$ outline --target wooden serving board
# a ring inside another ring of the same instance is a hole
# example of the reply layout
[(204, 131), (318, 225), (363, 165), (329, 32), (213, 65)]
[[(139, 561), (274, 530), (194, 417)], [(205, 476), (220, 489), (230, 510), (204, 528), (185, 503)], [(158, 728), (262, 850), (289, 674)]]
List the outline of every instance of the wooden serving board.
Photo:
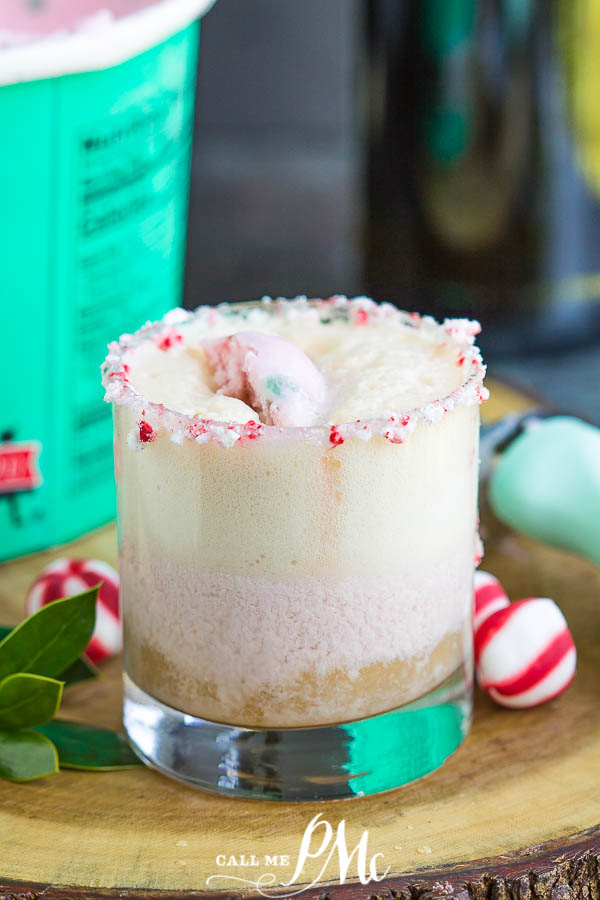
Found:
[[(296, 883), (275, 893), (288, 893), (317, 881), (303, 893), (308, 897), (343, 897), (353, 900), (381, 896), (411, 898), (455, 895), (493, 900), (563, 900), (600, 898), (600, 571), (587, 562), (510, 533), (485, 516), (486, 568), (499, 576), (513, 599), (534, 595), (552, 596), (569, 619), (579, 653), (578, 675), (567, 693), (543, 708), (517, 712), (500, 709), (478, 691), (473, 728), (466, 742), (440, 771), (415, 784), (382, 796), (334, 803), (282, 804), (220, 798), (182, 786), (146, 769), (112, 773), (64, 772), (23, 786), (0, 781), (0, 897), (72, 898), (157, 896), (179, 898), (202, 895), (216, 899), (258, 893), (251, 883), (270, 871), (276, 874), (276, 884), (292, 879), (304, 829), (318, 812), (335, 830), (344, 819), (349, 853), (368, 830), (368, 858), (378, 853), (377, 871), (390, 870), (380, 883), (360, 884), (355, 858), (342, 885), (337, 853), (322, 872), (325, 857), (311, 860)], [(120, 661), (106, 664), (102, 680), (74, 687), (65, 694), (64, 716), (117, 728), (120, 721)], [(52, 550), (0, 567), (0, 622), (13, 623), (23, 617), (23, 601), (27, 588), (42, 566), (59, 554)], [(112, 525), (60, 550), (60, 554), (96, 557), (116, 564), (116, 538)], [(498, 387), (487, 417), (528, 405), (526, 400)], [(287, 866), (265, 861), (265, 856), (288, 856)], [(256, 858), (258, 866), (242, 866), (241, 855)], [(219, 855), (236, 860), (229, 867), (217, 864)], [(215, 874), (229, 877), (206, 883)]]

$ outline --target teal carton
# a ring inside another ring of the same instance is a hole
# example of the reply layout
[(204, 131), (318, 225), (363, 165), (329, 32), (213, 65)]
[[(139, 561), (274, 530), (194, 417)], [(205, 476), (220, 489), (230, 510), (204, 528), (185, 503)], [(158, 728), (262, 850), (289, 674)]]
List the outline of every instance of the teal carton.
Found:
[[(114, 514), (111, 418), (100, 384), (99, 369), (108, 341), (181, 303), (199, 24), (196, 17), (209, 3), (172, 0), (160, 4), (160, 16), (151, 8), (83, 34), (64, 35), (0, 50), (0, 121), (2, 125), (0, 156), (3, 181), (0, 250), (3, 355), (0, 418), (0, 560), (70, 540), (110, 520)], [(72, 71), (86, 66), (86, 59), (94, 71)]]

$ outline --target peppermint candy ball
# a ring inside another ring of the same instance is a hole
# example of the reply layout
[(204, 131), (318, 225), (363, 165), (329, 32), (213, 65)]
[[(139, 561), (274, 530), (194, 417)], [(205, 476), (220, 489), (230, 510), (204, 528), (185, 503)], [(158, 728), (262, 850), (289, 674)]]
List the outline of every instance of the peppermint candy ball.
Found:
[(97, 664), (122, 650), (122, 630), (119, 600), (119, 576), (111, 566), (101, 560), (59, 558), (44, 568), (29, 590), (26, 599), (26, 614), (30, 615), (52, 601), (81, 593), (102, 581), (97, 600), (95, 629), (85, 653), (91, 661)]
[(567, 688), (574, 676), (576, 665), (576, 649), (566, 621), (558, 606), (550, 598), (528, 598), (510, 604), (489, 615), (475, 631), (474, 641), (477, 676), (481, 687), (500, 705), (512, 708), (526, 708), (536, 706), (555, 698)]
[(499, 580), (487, 571), (477, 570), (474, 576), (474, 591), (475, 603), (473, 627), (475, 632), (487, 617), (508, 606), (510, 602)]

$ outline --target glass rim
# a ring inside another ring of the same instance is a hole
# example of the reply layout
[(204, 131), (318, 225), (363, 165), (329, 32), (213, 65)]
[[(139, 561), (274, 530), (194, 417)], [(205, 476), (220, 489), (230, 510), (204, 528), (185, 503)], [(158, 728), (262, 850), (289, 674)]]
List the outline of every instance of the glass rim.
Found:
[[(314, 441), (339, 447), (350, 436), (365, 441), (378, 434), (395, 444), (401, 444), (420, 423), (439, 424), (443, 417), (457, 407), (477, 405), (488, 400), (489, 392), (483, 385), (486, 370), (479, 349), (473, 341), (482, 328), (476, 320), (446, 318), (441, 323), (431, 317), (404, 311), (389, 303), (378, 303), (365, 297), (348, 298), (342, 295), (335, 295), (325, 300), (300, 297), (227, 302), (212, 306), (202, 305), (191, 311), (176, 307), (158, 321), (149, 322), (132, 334), (125, 334), (107, 346), (109, 351), (101, 367), (106, 402), (130, 408), (138, 419), (139, 434), (130, 435), (130, 443), (138, 448), (152, 441), (162, 431), (168, 431), (174, 443), (182, 445), (186, 439), (201, 444), (214, 438), (224, 448), (260, 438)], [(457, 364), (465, 367), (465, 377), (461, 384), (443, 397), (417, 406), (409, 411), (329, 425), (297, 426), (266, 425), (257, 419), (242, 423), (202, 418), (177, 411), (151, 400), (134, 388), (129, 379), (125, 355), (147, 341), (177, 333), (176, 329), (202, 318), (209, 322), (216, 317), (233, 317), (254, 309), (276, 314), (312, 315), (315, 320), (324, 321), (323, 314), (364, 327), (369, 318), (394, 318), (407, 327), (426, 332), (441, 344), (451, 342), (458, 352)]]

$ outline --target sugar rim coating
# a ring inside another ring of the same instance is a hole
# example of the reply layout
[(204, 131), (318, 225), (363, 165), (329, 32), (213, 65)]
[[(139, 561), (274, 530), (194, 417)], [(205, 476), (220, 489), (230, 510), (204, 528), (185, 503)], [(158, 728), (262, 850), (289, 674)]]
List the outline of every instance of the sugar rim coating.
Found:
[[(119, 340), (108, 344), (108, 354), (101, 368), (106, 401), (130, 407), (138, 420), (138, 427), (129, 433), (128, 442), (131, 449), (141, 449), (154, 440), (161, 431), (167, 432), (174, 443), (181, 446), (188, 439), (201, 444), (213, 439), (226, 448), (260, 438), (305, 440), (339, 446), (352, 436), (366, 442), (377, 434), (398, 445), (422, 422), (438, 424), (446, 413), (458, 406), (470, 406), (487, 401), (490, 392), (482, 385), (486, 370), (474, 341), (481, 328), (477, 321), (465, 319), (445, 319), (441, 324), (429, 316), (405, 312), (388, 303), (377, 303), (369, 298), (335, 295), (326, 300), (297, 297), (293, 299), (264, 297), (259, 301), (248, 301), (198, 307), (194, 312), (178, 308), (169, 311), (160, 321), (147, 323), (134, 334), (123, 334)], [(300, 426), (273, 426), (254, 421), (239, 423), (200, 418), (176, 411), (150, 400), (134, 388), (129, 381), (125, 354), (147, 341), (162, 337), (165, 349), (181, 339), (176, 327), (198, 320), (212, 326), (220, 319), (240, 318), (252, 325), (266, 313), (291, 318), (300, 316), (316, 322), (339, 320), (351, 322), (357, 327), (364, 327), (370, 318), (394, 318), (406, 325), (435, 337), (439, 344), (451, 343), (457, 349), (457, 365), (462, 366), (467, 374), (462, 384), (443, 398), (423, 404), (403, 414), (391, 412), (383, 416), (332, 425)]]

